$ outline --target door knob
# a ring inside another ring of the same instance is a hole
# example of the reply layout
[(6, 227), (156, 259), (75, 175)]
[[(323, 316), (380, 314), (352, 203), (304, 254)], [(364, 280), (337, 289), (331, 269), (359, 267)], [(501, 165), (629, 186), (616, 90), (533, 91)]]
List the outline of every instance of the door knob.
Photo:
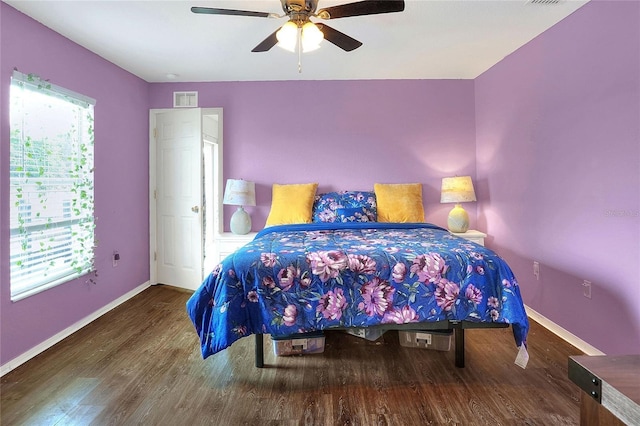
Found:
[(195, 205), (197, 206), (194, 206), (191, 208), (192, 212), (197, 213), (199, 212), (199, 206)]

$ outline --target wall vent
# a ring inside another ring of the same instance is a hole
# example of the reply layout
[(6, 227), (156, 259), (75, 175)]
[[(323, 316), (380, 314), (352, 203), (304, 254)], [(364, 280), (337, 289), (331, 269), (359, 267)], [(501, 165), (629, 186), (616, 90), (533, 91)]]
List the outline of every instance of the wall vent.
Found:
[(173, 92), (173, 108), (190, 107), (198, 107), (198, 94), (197, 90), (192, 92)]

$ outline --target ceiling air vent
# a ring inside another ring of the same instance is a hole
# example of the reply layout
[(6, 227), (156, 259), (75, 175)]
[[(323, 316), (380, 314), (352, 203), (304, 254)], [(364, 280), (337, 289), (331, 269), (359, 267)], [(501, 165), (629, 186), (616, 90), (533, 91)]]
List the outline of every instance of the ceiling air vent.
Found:
[(529, 0), (528, 3), (531, 4), (549, 5), (553, 5), (562, 3), (565, 0)]
[(173, 92), (174, 108), (185, 107), (198, 107), (198, 92)]

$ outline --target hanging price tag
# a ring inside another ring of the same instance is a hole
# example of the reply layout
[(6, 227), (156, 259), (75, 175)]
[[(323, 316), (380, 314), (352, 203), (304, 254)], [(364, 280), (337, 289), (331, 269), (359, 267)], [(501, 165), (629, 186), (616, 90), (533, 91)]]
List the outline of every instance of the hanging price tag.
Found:
[(518, 353), (515, 360), (515, 364), (519, 366), (524, 369), (525, 369), (528, 363), (529, 357), (527, 350), (524, 344), (522, 344), (519, 349)]

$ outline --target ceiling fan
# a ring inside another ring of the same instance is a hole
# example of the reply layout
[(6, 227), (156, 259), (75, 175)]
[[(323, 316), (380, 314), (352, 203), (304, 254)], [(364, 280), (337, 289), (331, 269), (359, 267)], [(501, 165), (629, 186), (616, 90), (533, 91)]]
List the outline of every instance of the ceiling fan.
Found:
[[(323, 23), (313, 23), (309, 17), (325, 20), (355, 16), (400, 12), (404, 10), (405, 4), (404, 0), (366, 0), (329, 7), (317, 10), (318, 0), (280, 0), (285, 14), (281, 15), (273, 13), (202, 7), (192, 7), (191, 12), (198, 14), (228, 15), (270, 18), (279, 18), (288, 17), (289, 21), (269, 36), (254, 48), (251, 52), (264, 52), (269, 50), (277, 44), (289, 50), (295, 50), (295, 39), (299, 43), (304, 43), (304, 39), (311, 40), (305, 47), (305, 51), (316, 49), (323, 38), (346, 51), (352, 51), (361, 46), (361, 42)], [(285, 39), (288, 34), (293, 38), (293, 45)], [(297, 36), (301, 32), (301, 37)]]

